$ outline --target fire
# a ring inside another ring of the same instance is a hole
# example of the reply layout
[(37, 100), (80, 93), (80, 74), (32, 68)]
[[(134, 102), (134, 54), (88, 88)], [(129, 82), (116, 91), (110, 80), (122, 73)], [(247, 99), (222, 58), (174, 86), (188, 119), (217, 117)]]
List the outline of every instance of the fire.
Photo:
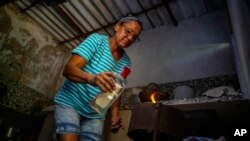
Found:
[(152, 103), (156, 103), (155, 98), (156, 93), (155, 92), (150, 95), (150, 99)]

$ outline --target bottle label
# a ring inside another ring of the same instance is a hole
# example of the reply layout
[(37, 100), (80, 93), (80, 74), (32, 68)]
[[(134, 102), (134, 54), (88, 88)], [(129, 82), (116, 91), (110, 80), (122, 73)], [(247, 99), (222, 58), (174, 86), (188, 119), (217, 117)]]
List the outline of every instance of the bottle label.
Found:
[(125, 79), (126, 79), (128, 75), (129, 75), (131, 71), (130, 68), (129, 68), (126, 66), (125, 66), (120, 74), (122, 78), (123, 77)]

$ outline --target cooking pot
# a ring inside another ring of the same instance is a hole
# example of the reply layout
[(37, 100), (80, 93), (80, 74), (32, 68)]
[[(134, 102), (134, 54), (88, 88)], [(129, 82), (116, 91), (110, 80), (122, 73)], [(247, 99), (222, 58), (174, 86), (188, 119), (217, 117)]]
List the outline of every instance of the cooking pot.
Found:
[(183, 85), (184, 86), (180, 86), (176, 87), (173, 91), (175, 100), (176, 99), (177, 99), (192, 98), (194, 96), (194, 92), (193, 89), (187, 86)]

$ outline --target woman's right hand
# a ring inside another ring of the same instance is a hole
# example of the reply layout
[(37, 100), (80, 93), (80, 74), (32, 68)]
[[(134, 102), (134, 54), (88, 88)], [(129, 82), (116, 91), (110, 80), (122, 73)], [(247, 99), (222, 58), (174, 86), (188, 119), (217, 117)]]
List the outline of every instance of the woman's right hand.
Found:
[(115, 83), (116, 77), (114, 73), (112, 72), (103, 72), (101, 73), (100, 73), (96, 75), (93, 76), (93, 78), (92, 83), (97, 86), (104, 92), (107, 93), (105, 92), (110, 92), (114, 90), (115, 88)]

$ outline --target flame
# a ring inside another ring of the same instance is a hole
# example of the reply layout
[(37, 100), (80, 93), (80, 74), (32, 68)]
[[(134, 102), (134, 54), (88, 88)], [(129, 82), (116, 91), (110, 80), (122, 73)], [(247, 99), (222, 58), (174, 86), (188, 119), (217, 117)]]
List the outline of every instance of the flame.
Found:
[(156, 103), (155, 98), (156, 93), (154, 93), (150, 95), (150, 99), (152, 103)]

